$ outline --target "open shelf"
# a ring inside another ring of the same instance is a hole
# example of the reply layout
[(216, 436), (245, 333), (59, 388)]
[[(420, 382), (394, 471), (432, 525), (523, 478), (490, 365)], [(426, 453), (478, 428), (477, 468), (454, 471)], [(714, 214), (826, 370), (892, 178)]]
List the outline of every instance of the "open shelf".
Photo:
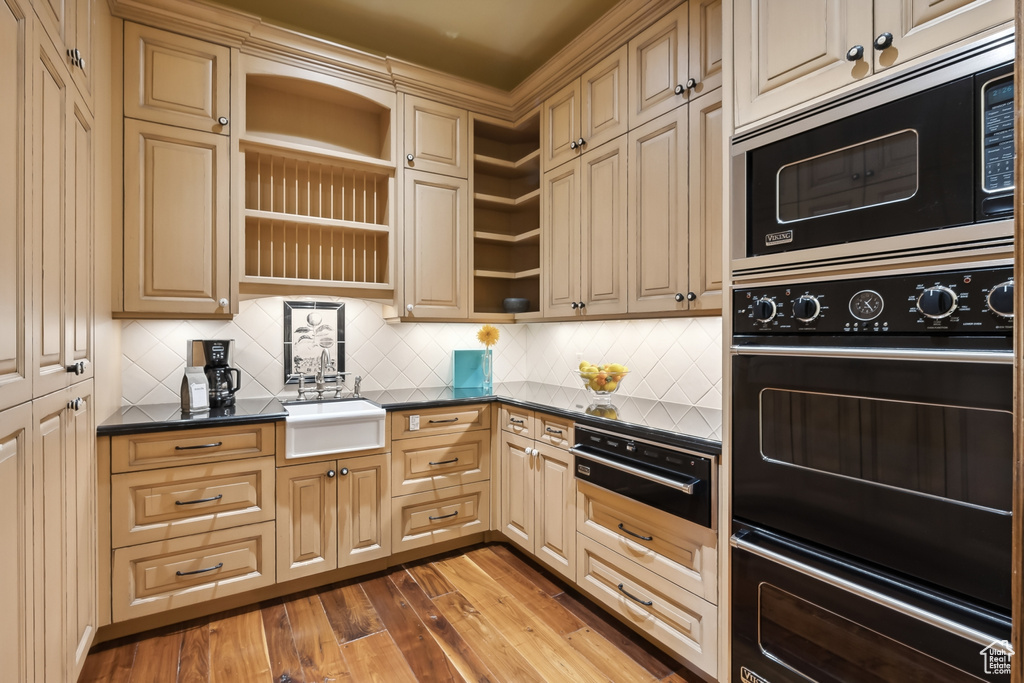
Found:
[(502, 279), (521, 279), (535, 277), (539, 277), (540, 273), (539, 267), (521, 271), (513, 272), (507, 271), (485, 270), (474, 270), (474, 277)]
[(540, 173), (540, 152), (539, 148), (530, 152), (518, 160), (508, 160), (479, 153), (474, 154), (473, 162), (475, 170), (479, 173), (501, 178), (513, 179), (526, 177)]
[(538, 188), (516, 197), (508, 197), (478, 192), (474, 192), (474, 200), (475, 206), (503, 211), (530, 210), (535, 208), (539, 209), (540, 189)]
[(509, 234), (489, 232), (482, 230), (476, 230), (474, 233), (474, 240), (478, 242), (492, 243), (512, 245), (515, 244), (539, 244), (540, 233), (540, 229), (537, 228), (523, 233), (513, 234)]

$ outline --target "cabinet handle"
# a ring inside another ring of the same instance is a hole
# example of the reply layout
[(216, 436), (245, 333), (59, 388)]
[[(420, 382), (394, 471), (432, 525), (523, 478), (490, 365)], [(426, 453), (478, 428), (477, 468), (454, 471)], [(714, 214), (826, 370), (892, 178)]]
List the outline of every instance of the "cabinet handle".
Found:
[(413, 311), (414, 307), (414, 305), (412, 304), (407, 304), (406, 306), (406, 310), (411, 313)]
[(220, 307), (227, 307), (230, 303), (230, 301), (226, 298), (223, 298), (219, 299), (218, 303)]
[(569, 144), (570, 149), (574, 150), (577, 149), (578, 145), (576, 142), (577, 141), (571, 141)]
[(581, 136), (577, 141), (578, 148), (579, 147), (581, 147), (585, 145), (586, 144), (584, 139)]
[(634, 596), (625, 590), (622, 583), (619, 583), (617, 587), (619, 591), (629, 598), (638, 603), (645, 606), (649, 606), (653, 605), (653, 601), (648, 601), (642, 600)]
[(80, 361), (75, 363), (67, 365), (65, 370), (69, 373), (73, 373), (77, 376), (83, 374), (85, 371), (85, 361)]
[(333, 469), (329, 469), (325, 475), (329, 478), (334, 478), (336, 475), (336, 471)]
[(349, 470), (347, 467), (343, 467), (340, 472), (341, 476), (346, 476), (349, 474)]
[(80, 410), (82, 405), (83, 401), (80, 397), (76, 397), (76, 398), (70, 401), (66, 405), (67, 409), (71, 410), (76, 411)]
[(458, 515), (458, 509), (452, 513), (446, 515), (436, 516), (428, 516), (428, 520), (433, 521), (449, 518), (453, 517)]
[(564, 431), (560, 430), (557, 430), (550, 427), (546, 427), (545, 431), (549, 433), (560, 435), (562, 435)]
[(577, 302), (573, 301), (570, 305), (573, 310), (576, 310), (579, 306)]
[(683, 294), (681, 293), (676, 293), (674, 296), (675, 301), (678, 302), (682, 302), (685, 298)]
[(687, 90), (692, 90), (696, 88), (698, 84), (698, 80), (692, 77), (686, 81), (685, 86)]
[(175, 505), (180, 506), (198, 504), (212, 502), (219, 500), (223, 498), (223, 494), (219, 494), (212, 497), (187, 501), (175, 501)]
[(433, 462), (434, 461), (428, 461), (428, 465), (435, 466), (450, 464), (458, 462), (458, 457), (449, 460)]
[(846, 57), (847, 61), (854, 62), (858, 61), (862, 59), (864, 55), (864, 49), (862, 45), (856, 45), (847, 50)]
[(413, 162), (415, 157), (412, 153), (410, 153), (406, 155), (407, 162), (411, 163)]
[(582, 309), (586, 306), (585, 302), (581, 301), (578, 304), (579, 309), (583, 310)]
[(697, 296), (694, 292), (688, 292), (686, 296), (687, 300), (692, 302), (692, 301), (696, 300)]
[(677, 84), (674, 89), (674, 93), (677, 95), (682, 95), (685, 91), (685, 86), (681, 84)]
[(510, 417), (509, 420), (511, 423), (519, 425), (524, 425), (525, 423), (526, 422), (522, 419), (513, 417)]
[(222, 116), (217, 119), (217, 123), (222, 126), (228, 125), (229, 121), (230, 120), (226, 117)]
[(176, 572), (176, 576), (186, 576), (204, 573), (217, 570), (223, 567), (225, 563), (221, 562), (214, 566), (201, 569), (183, 572), (179, 571)]
[(618, 529), (623, 532), (634, 537), (644, 541), (652, 541), (654, 537), (650, 536), (646, 536), (638, 534), (629, 530), (624, 527), (623, 523), (618, 523)]
[(458, 416), (453, 418), (440, 420), (433, 420), (435, 419), (428, 420), (428, 424), (432, 424), (451, 423), (457, 422), (459, 420)]
[(223, 442), (216, 442), (214, 443), (210, 443), (197, 445), (187, 446), (175, 446), (175, 450), (191, 450), (200, 449), (215, 448), (223, 445)]
[(883, 32), (874, 39), (873, 44), (874, 49), (880, 51), (884, 50), (892, 46), (893, 42), (893, 34), (889, 32)]

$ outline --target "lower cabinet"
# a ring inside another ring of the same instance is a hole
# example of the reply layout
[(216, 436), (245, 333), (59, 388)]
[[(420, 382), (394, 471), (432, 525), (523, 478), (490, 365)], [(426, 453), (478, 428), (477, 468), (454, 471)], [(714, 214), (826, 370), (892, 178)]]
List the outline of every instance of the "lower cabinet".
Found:
[(26, 403), (0, 412), (0, 517), (4, 522), (0, 527), (0, 543), (6, 551), (0, 557), (0, 604), (4, 605), (7, 615), (0, 627), (0, 657), (6, 674), (12, 681), (31, 681), (35, 679), (33, 652), (37, 651), (32, 637), (33, 629), (33, 584), (34, 576), (32, 560), (33, 539), (32, 520), (33, 491), (32, 487), (33, 445), (33, 425), (32, 404)]
[(397, 552), (423, 547), (488, 530), (490, 503), (489, 492), (491, 487), (488, 480), (395, 497), (392, 501), (392, 518), (393, 550)]
[(282, 467), (277, 470), (277, 581), (281, 582), (388, 556), (391, 552), (390, 517), (390, 453), (372, 455)]

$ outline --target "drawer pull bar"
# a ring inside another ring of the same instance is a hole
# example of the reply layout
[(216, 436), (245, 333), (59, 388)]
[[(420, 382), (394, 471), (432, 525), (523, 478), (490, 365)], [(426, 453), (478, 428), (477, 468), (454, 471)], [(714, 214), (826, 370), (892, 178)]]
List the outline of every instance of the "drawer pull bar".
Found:
[(510, 417), (509, 422), (519, 425), (524, 425), (525, 423), (524, 419), (514, 417)]
[(450, 464), (458, 462), (459, 458), (458, 457), (449, 460), (433, 462), (434, 461), (428, 461), (428, 465), (434, 466)]
[(175, 575), (181, 577), (183, 576), (194, 575), (208, 572), (217, 570), (223, 567), (225, 563), (221, 562), (214, 566), (201, 569), (183, 572), (178, 570)]
[(624, 589), (624, 584), (619, 583), (617, 587), (619, 591), (629, 598), (638, 603), (645, 606), (652, 606), (654, 602), (647, 600), (649, 601), (642, 600), (631, 594)]
[(458, 416), (450, 419), (436, 420), (428, 420), (428, 423), (430, 424), (451, 423), (456, 422), (459, 420)]
[(560, 435), (564, 434), (562, 430), (557, 430), (550, 427), (546, 427), (546, 432), (554, 434)]
[(188, 505), (205, 503), (219, 500), (223, 498), (223, 494), (219, 494), (212, 497), (201, 499), (186, 501), (175, 501), (175, 505), (181, 506)]
[(618, 523), (618, 529), (623, 532), (641, 540), (646, 541), (653, 541), (653, 536), (646, 536), (638, 534), (629, 530), (624, 527), (623, 523)]
[(434, 521), (453, 517), (458, 515), (458, 509), (452, 513), (446, 515), (436, 516), (428, 516), (429, 521)]
[(198, 445), (186, 446), (175, 446), (175, 450), (189, 450), (200, 449), (215, 448), (223, 445), (223, 442), (216, 442), (214, 443), (202, 444)]

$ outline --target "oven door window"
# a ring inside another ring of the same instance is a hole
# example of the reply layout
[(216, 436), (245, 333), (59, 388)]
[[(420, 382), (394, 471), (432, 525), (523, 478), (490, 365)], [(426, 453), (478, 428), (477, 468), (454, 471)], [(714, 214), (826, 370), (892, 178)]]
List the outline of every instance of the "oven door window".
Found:
[(779, 169), (777, 206), (779, 223), (787, 223), (851, 211), (909, 199), (916, 194), (919, 184), (918, 164), (919, 158), (918, 132), (914, 130), (904, 130), (818, 156), (789, 164)]
[(1011, 508), (1011, 490), (1006, 477), (1009, 466), (1005, 456), (1012, 453), (1012, 414), (1006, 411), (766, 388), (760, 392), (760, 453), (767, 462), (799, 467), (1008, 514)]

